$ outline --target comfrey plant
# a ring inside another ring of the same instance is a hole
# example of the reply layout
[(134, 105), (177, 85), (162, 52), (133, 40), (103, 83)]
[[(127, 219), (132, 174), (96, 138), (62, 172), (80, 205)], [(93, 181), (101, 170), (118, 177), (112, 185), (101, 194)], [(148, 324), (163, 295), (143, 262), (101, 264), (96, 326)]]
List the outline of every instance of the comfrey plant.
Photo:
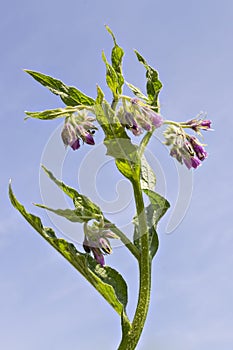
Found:
[[(60, 96), (66, 107), (40, 112), (26, 112), (28, 118), (35, 118), (43, 120), (49, 120), (57, 118), (64, 118), (64, 125), (61, 134), (61, 139), (66, 147), (71, 147), (75, 152), (85, 144), (94, 147), (95, 143), (95, 133), (102, 127), (105, 137), (103, 142), (107, 150), (107, 155), (114, 158), (116, 167), (123, 176), (128, 179), (133, 189), (136, 210), (136, 214), (132, 221), (134, 228), (134, 236), (132, 241), (112, 222), (104, 215), (100, 207), (78, 191), (59, 180), (47, 169), (43, 166), (44, 170), (51, 180), (68, 196), (73, 200), (74, 209), (53, 209), (37, 203), (37, 206), (51, 211), (71, 221), (83, 224), (83, 251), (79, 251), (74, 245), (62, 238), (58, 238), (52, 228), (44, 227), (39, 217), (29, 213), (14, 195), (10, 183), (9, 190), (9, 195), (12, 204), (41, 236), (59, 252), (84, 276), (115, 310), (121, 317), (122, 337), (118, 350), (131, 350), (136, 348), (146, 320), (150, 300), (151, 280), (151, 269), (152, 261), (158, 249), (158, 240), (157, 229), (158, 223), (170, 206), (167, 200), (154, 191), (156, 179), (154, 174), (144, 155), (147, 145), (156, 129), (165, 124), (166, 129), (164, 133), (165, 144), (170, 147), (170, 155), (189, 169), (199, 167), (207, 157), (207, 153), (203, 145), (195, 135), (200, 136), (202, 131), (211, 129), (211, 121), (205, 119), (205, 115), (199, 115), (194, 119), (184, 122), (177, 122), (166, 120), (161, 116), (158, 98), (162, 85), (159, 79), (157, 71), (149, 65), (143, 57), (135, 50), (136, 57), (146, 70), (146, 95), (142, 93), (140, 89), (125, 81), (122, 70), (123, 49), (118, 45), (110, 28), (106, 26), (107, 30), (113, 38), (113, 46), (110, 63), (103, 52), (102, 57), (106, 67), (106, 82), (111, 91), (113, 96), (111, 104), (107, 102), (101, 88), (97, 85), (97, 95), (95, 99), (88, 96), (76, 88), (68, 86), (56, 79), (38, 72), (26, 70), (28, 74), (55, 94)], [(137, 307), (132, 321), (128, 318), (126, 308), (128, 299), (126, 282), (118, 272), (104, 263), (107, 255), (112, 253), (111, 239), (117, 239), (121, 241), (137, 261), (139, 270), (139, 290)], [(125, 83), (132, 92), (134, 97), (123, 95), (123, 87)], [(145, 196), (149, 199), (150, 204), (145, 206)]]

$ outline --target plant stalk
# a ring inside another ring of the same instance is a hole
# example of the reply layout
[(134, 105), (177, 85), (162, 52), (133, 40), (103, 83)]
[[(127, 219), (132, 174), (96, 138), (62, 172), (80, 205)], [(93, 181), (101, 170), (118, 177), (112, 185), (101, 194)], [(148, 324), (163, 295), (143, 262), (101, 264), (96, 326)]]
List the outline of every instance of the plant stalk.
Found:
[(130, 331), (124, 335), (120, 344), (118, 350), (134, 350), (136, 347), (140, 338), (146, 319), (148, 311), (150, 299), (151, 281), (151, 262), (149, 252), (149, 235), (148, 233), (146, 217), (142, 192), (139, 181), (134, 181), (133, 186), (135, 199), (140, 233), (140, 240), (141, 252), (139, 262), (139, 293), (137, 306), (136, 310)]

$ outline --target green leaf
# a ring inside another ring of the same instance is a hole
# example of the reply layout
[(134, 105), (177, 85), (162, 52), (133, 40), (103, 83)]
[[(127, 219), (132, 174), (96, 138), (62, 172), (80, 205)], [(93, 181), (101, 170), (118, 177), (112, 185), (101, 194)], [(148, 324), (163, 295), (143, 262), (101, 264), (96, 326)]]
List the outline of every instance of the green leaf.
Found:
[(101, 126), (105, 134), (104, 143), (107, 149), (107, 155), (114, 157), (118, 168), (124, 176), (131, 180), (139, 177), (140, 165), (140, 161), (137, 150), (137, 146), (132, 144), (130, 139), (116, 116), (114, 111), (105, 100), (102, 106), (98, 105), (95, 106), (95, 113), (97, 120)]
[(106, 68), (106, 82), (111, 91), (112, 91), (114, 98), (117, 98), (118, 94), (118, 77), (116, 72), (114, 68), (109, 64), (105, 55), (104, 50), (102, 53), (102, 58), (105, 64)]
[(137, 168), (136, 170), (136, 165), (132, 164), (130, 161), (126, 160), (116, 159), (115, 162), (118, 169), (126, 178), (131, 179), (135, 178), (135, 176), (133, 173), (134, 170), (132, 169), (135, 169), (135, 173), (136, 175)]
[(77, 222), (82, 223), (92, 219), (93, 218), (80, 216), (80, 212), (75, 209), (74, 210), (68, 209), (54, 209), (46, 206), (42, 204), (33, 204), (36, 206), (50, 211), (58, 215), (63, 217), (72, 222)]
[[(149, 248), (151, 259), (155, 256), (159, 246), (159, 241), (158, 236), (156, 231), (158, 222), (166, 212), (170, 206), (169, 202), (163, 197), (157, 193), (153, 191), (148, 188), (143, 188), (144, 193), (147, 194), (150, 200), (151, 204), (145, 208), (146, 217), (147, 219), (147, 224), (149, 235)], [(140, 244), (140, 233), (138, 225), (138, 220), (136, 216), (134, 219), (134, 243), (136, 247), (140, 250), (141, 249)]]
[(150, 200), (151, 204), (146, 208), (147, 224), (148, 227), (150, 244), (149, 249), (151, 257), (151, 259), (153, 259), (158, 249), (159, 245), (159, 241), (157, 233), (157, 225), (159, 221), (166, 212), (170, 206), (169, 202), (163, 197), (157, 193), (149, 189), (143, 189), (144, 193), (146, 193), (148, 196)]
[(159, 241), (158, 236), (156, 230), (154, 226), (152, 226), (149, 230), (150, 247), (149, 249), (150, 253), (151, 259), (153, 259), (158, 250), (159, 246)]
[(66, 258), (71, 265), (80, 272), (107, 301), (115, 310), (121, 316), (127, 304), (127, 287), (126, 283), (120, 274), (115, 270), (107, 266), (102, 267), (89, 255), (79, 252), (72, 243), (67, 242), (66, 240), (57, 238), (53, 230), (49, 228), (44, 227), (39, 217), (36, 216), (27, 212), (24, 207), (16, 198), (12, 190), (11, 185), (9, 185), (9, 196), (12, 204), (24, 217), (37, 232), (50, 244), (62, 255)]
[(50, 120), (63, 117), (66, 117), (73, 113), (77, 111), (77, 108), (75, 107), (69, 107), (71, 106), (64, 108), (59, 108), (55, 109), (36, 112), (29, 112), (27, 111), (25, 112), (28, 117), (25, 117), (25, 120), (29, 118), (33, 118), (45, 120)]
[(141, 186), (142, 190), (147, 189), (151, 190), (153, 191), (155, 187), (156, 183), (156, 178), (154, 173), (151, 167), (148, 163), (144, 155), (143, 155), (141, 159)]
[(37, 81), (41, 84), (46, 87), (53, 93), (60, 96), (60, 97), (64, 103), (68, 106), (75, 106), (80, 105), (91, 106), (95, 104), (95, 100), (81, 92), (81, 91), (74, 87), (65, 85), (63, 82), (47, 75), (43, 74), (42, 73), (30, 70), (25, 70), (25, 72), (29, 74)]
[(147, 97), (142, 93), (140, 89), (131, 84), (127, 82), (126, 83), (127, 85), (134, 94), (134, 95), (143, 100), (147, 103), (149, 103), (149, 101)]
[(147, 208), (146, 206), (146, 211), (147, 223), (149, 235), (149, 248), (151, 259), (154, 257), (158, 249), (159, 245), (159, 241), (156, 229), (157, 229), (156, 213), (152, 205), (150, 204)]
[(97, 104), (101, 105), (103, 101), (104, 97), (104, 94), (101, 88), (97, 85), (97, 91), (96, 104)]
[(162, 83), (159, 79), (158, 72), (153, 68), (149, 65), (147, 63), (145, 59), (135, 50), (135, 53), (139, 61), (139, 62), (143, 64), (146, 70), (147, 85), (146, 86), (147, 90), (147, 94), (150, 101), (150, 104), (155, 107), (157, 113), (159, 109), (158, 98), (159, 93), (162, 87)]
[[(151, 204), (149, 206), (145, 208), (146, 217), (149, 236), (149, 250), (151, 258), (152, 260), (155, 255), (158, 249), (159, 245), (159, 241), (158, 236), (156, 230), (157, 224), (155, 214), (155, 212)], [(138, 219), (136, 216), (133, 221), (134, 225), (134, 236), (133, 234), (134, 245), (140, 250), (141, 250), (140, 239), (140, 231), (138, 225)]]
[(117, 75), (118, 84), (117, 89), (117, 94), (119, 94), (119, 96), (122, 92), (122, 87), (124, 83), (124, 78), (122, 72), (122, 60), (124, 55), (124, 51), (123, 50), (117, 43), (114, 35), (110, 28), (107, 26), (105, 26), (107, 30), (110, 34), (112, 37), (114, 44), (114, 46), (112, 50), (111, 57), (112, 66), (115, 71)]
[(154, 220), (154, 224), (156, 224), (162, 217), (166, 212), (170, 206), (169, 202), (162, 196), (155, 192), (149, 189), (143, 189), (144, 193), (146, 193), (147, 194), (149, 198), (154, 212), (153, 214)]
[[(77, 216), (77, 222), (88, 222), (88, 221), (93, 219), (97, 219), (97, 220), (103, 217), (103, 214), (100, 208), (95, 204), (87, 197), (78, 193), (76, 190), (71, 187), (68, 186), (59, 180), (57, 180), (53, 174), (44, 166), (42, 166), (42, 167), (51, 180), (65, 193), (72, 199), (75, 207), (76, 208), (75, 213)], [(49, 210), (53, 210), (54, 212), (57, 210), (46, 208)], [(61, 214), (61, 210), (59, 214), (57, 212), (55, 213), (59, 215)]]

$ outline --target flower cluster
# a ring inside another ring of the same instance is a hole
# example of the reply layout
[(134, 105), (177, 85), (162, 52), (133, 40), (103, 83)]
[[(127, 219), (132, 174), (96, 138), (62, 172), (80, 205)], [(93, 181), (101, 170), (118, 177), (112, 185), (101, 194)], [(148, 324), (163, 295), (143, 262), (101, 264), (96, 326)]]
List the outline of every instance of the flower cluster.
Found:
[(196, 168), (200, 165), (203, 160), (207, 158), (208, 155), (203, 146), (196, 137), (186, 134), (182, 128), (172, 125), (167, 128), (164, 134), (166, 140), (165, 144), (171, 147), (170, 155), (178, 160), (182, 164), (184, 163), (188, 169), (192, 168)]
[(153, 127), (156, 128), (160, 127), (163, 123), (163, 120), (161, 116), (150, 108), (150, 106), (146, 105), (141, 101), (135, 98), (130, 100), (130, 104), (126, 104), (126, 101), (123, 105), (118, 111), (118, 117), (121, 123), (125, 128), (130, 130), (136, 136), (137, 136), (143, 133), (143, 130), (148, 131), (152, 131)]
[(90, 253), (92, 252), (96, 261), (103, 267), (105, 263), (104, 259), (104, 255), (112, 253), (112, 249), (109, 240), (109, 238), (114, 239), (118, 239), (119, 237), (114, 233), (110, 230), (110, 224), (108, 224), (101, 222), (100, 223), (94, 222), (91, 226), (87, 225), (87, 223), (84, 224), (84, 235), (83, 247), (86, 253)]
[(90, 145), (94, 145), (95, 144), (93, 136), (94, 133), (97, 128), (93, 123), (96, 119), (91, 116), (90, 116), (85, 112), (87, 111), (82, 111), (77, 114), (73, 114), (66, 119), (61, 135), (63, 142), (65, 146), (70, 146), (73, 150), (77, 150), (80, 146), (80, 139), (84, 142)]

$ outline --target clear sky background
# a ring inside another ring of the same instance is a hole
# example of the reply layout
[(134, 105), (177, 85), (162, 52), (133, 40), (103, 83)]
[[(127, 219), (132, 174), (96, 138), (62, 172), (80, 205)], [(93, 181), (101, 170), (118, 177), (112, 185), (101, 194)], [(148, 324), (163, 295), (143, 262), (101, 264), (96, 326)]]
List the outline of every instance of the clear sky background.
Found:
[[(186, 120), (205, 110), (213, 121), (214, 132), (204, 133), (210, 156), (201, 168), (195, 171), (193, 193), (190, 206), (184, 219), (177, 229), (170, 235), (163, 233), (167, 218), (160, 224), (160, 248), (153, 265), (152, 301), (147, 322), (138, 349), (143, 350), (233, 350), (233, 275), (232, 182), (233, 174), (232, 159), (233, 33), (233, 4), (232, 0), (160, 1), (80, 1), (29, 1), (23, 0), (2, 2), (0, 14), (1, 71), (0, 76), (1, 116), (0, 229), (0, 347), (5, 350), (96, 349), (115, 350), (120, 340), (120, 326), (118, 316), (82, 277), (32, 229), (10, 204), (7, 195), (8, 180), (13, 177), (13, 188), (18, 198), (30, 211), (42, 216), (45, 225), (52, 225), (45, 212), (32, 206), (32, 202), (41, 202), (39, 179), (39, 170), (42, 152), (53, 131), (60, 125), (60, 121), (43, 122), (35, 120), (23, 121), (25, 110), (40, 110), (62, 106), (61, 101), (26, 75), (21, 69), (26, 68), (40, 71), (58, 78), (70, 85), (75, 85), (89, 95), (95, 97), (96, 82), (106, 90), (104, 74), (105, 69), (101, 59), (101, 49), (109, 54), (113, 43), (103, 25), (109, 24), (126, 54), (124, 69), (127, 81), (144, 88), (144, 71), (132, 53), (135, 47), (154, 66), (158, 69), (164, 86), (161, 95), (161, 112), (166, 119)], [(136, 301), (136, 263), (124, 248), (118, 248), (107, 260), (108, 265), (118, 268), (129, 282), (129, 315), (132, 316)], [(86, 153), (91, 149), (87, 146), (78, 152), (68, 152), (64, 177), (69, 184), (77, 186), (78, 167)], [(113, 175), (103, 171), (99, 179), (100, 189), (107, 200), (113, 200), (116, 195)], [(170, 171), (165, 177), (170, 201), (174, 207), (177, 181)], [(173, 163), (163, 148), (157, 157), (164, 171), (169, 170)], [(152, 140), (151, 151), (157, 152)], [(130, 220), (123, 216), (122, 221)]]

